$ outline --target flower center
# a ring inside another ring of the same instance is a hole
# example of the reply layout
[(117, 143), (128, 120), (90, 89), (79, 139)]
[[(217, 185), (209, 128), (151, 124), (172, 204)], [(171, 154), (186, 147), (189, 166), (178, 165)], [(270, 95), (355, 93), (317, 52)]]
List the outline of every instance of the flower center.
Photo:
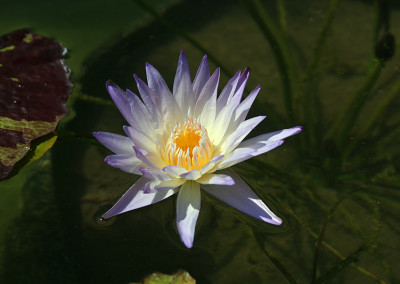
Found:
[(190, 119), (182, 125), (177, 123), (171, 133), (166, 146), (166, 162), (174, 166), (180, 166), (190, 171), (192, 169), (200, 169), (209, 162), (212, 156), (212, 145), (208, 136), (206, 129), (192, 119)]

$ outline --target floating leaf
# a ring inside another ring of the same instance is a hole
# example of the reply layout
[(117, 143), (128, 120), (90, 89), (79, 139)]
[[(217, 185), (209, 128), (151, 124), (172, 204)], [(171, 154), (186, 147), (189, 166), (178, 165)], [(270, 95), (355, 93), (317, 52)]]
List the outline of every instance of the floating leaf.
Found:
[(185, 284), (183, 283), (191, 284), (195, 284), (196, 280), (190, 276), (189, 272), (183, 271), (182, 270), (172, 275), (165, 274), (159, 273), (154, 273), (150, 275), (145, 278), (143, 283), (146, 284)]
[(16, 162), (22, 159), (30, 149), (32, 140), (55, 131), (57, 125), (60, 119), (66, 115), (67, 111), (65, 103), (73, 85), (69, 82), (69, 71), (64, 62), (66, 50), (59, 42), (36, 34), (27, 29), (22, 29), (0, 37), (0, 179), (4, 178), (10, 173)]

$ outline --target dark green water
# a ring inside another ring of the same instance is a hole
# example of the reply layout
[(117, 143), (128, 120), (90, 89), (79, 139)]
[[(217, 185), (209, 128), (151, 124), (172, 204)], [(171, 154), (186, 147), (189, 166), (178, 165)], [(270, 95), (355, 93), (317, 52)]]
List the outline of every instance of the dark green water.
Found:
[[(7, 3), (0, 10), (0, 34), (27, 26), (40, 34), (56, 39), (69, 49), (68, 65), (72, 70), (72, 82), (76, 84), (70, 105), (71, 116), (61, 123), (59, 141), (45, 156), (11, 179), (0, 183), (0, 283), (121, 283), (138, 282), (153, 272), (175, 273), (178, 269), (185, 269), (200, 283), (400, 283), (400, 221), (400, 185), (399, 110), (400, 60), (399, 52), (384, 64), (375, 59), (374, 48), (384, 32), (379, 26), (378, 9), (374, 1), (267, 1), (261, 5), (271, 17), (267, 18), (255, 1), (219, 1), (148, 1), (151, 10), (135, 1), (118, 0), (114, 1), (70, 1), (63, 7), (50, 1)], [(145, 62), (149, 62), (159, 70), (171, 88), (180, 49), (186, 50), (193, 78), (204, 53), (209, 55), (212, 72), (218, 65), (213, 59), (222, 64), (221, 88), (238, 69), (252, 68), (246, 95), (259, 84), (263, 87), (248, 116), (267, 115), (267, 119), (253, 131), (254, 135), (299, 125), (305, 126), (302, 133), (290, 138), (278, 149), (238, 165), (234, 168), (285, 223), (278, 227), (258, 221), (204, 194), (193, 247), (190, 251), (181, 243), (175, 224), (175, 196), (162, 202), (104, 221), (99, 218), (138, 178), (106, 165), (103, 160), (110, 151), (91, 141), (91, 132), (101, 130), (123, 134), (122, 125), (126, 124), (116, 107), (92, 102), (87, 96), (110, 101), (103, 84), (110, 78), (122, 87), (137, 91), (131, 74), (145, 79)], [(389, 31), (399, 39), (400, 12), (393, 2)], [(162, 18), (154, 18), (153, 10)]]

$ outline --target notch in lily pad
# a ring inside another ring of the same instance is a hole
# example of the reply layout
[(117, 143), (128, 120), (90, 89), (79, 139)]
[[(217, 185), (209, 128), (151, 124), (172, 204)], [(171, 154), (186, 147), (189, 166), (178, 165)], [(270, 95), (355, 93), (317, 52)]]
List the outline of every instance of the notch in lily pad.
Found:
[[(0, 179), (4, 179), (13, 175), (23, 166), (40, 157), (53, 145), (57, 137), (55, 132), (58, 122), (67, 114), (66, 101), (72, 89), (72, 85), (69, 79), (70, 71), (65, 64), (66, 49), (59, 42), (34, 33), (28, 29), (22, 29), (0, 36)], [(40, 137), (45, 139), (36, 140)]]

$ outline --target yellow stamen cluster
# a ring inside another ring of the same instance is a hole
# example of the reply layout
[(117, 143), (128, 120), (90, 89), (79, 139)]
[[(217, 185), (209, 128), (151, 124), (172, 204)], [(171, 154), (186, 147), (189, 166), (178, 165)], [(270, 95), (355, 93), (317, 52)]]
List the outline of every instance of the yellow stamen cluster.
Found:
[(200, 169), (212, 159), (212, 145), (208, 136), (206, 129), (199, 123), (194, 122), (192, 118), (182, 125), (177, 123), (173, 130), (172, 130), (166, 146), (166, 162), (174, 166), (180, 166), (190, 171), (192, 169)]

